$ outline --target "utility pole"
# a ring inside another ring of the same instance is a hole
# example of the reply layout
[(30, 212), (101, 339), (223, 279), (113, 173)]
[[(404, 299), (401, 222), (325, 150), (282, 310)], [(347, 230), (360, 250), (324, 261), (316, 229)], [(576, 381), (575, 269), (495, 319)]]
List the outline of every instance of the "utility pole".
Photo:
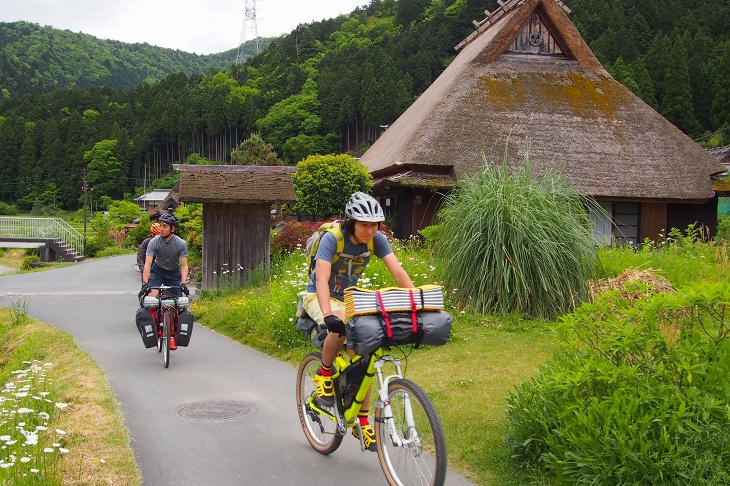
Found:
[(87, 255), (87, 239), (86, 235), (87, 231), (87, 192), (94, 190), (88, 186), (86, 178), (87, 174), (87, 169), (83, 167), (82, 171), (83, 181), (82, 189), (84, 193), (84, 243), (83, 247), (84, 259)]
[(256, 54), (259, 54), (260, 50), (256, 14), (256, 0), (244, 0), (244, 16), (238, 51), (236, 61), (236, 65), (239, 65), (245, 61), (244, 56), (244, 44), (247, 39), (246, 31), (250, 28), (253, 32), (253, 39), (255, 39), (256, 45)]

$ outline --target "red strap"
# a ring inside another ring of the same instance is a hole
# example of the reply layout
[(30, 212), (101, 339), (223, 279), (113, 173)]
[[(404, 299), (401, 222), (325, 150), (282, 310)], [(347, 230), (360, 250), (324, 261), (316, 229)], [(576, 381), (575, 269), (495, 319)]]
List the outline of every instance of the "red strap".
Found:
[(417, 318), (416, 308), (417, 310), (416, 304), (413, 293), (413, 290), (409, 290), (410, 295), (411, 307), (412, 313), (411, 311), (412, 319), (413, 333), (417, 333), (418, 331)]
[(393, 335), (388, 313), (384, 305), (380, 291), (376, 291), (376, 295), (380, 306), (382, 315), (383, 315), (386, 325), (386, 332), (388, 338), (392, 338)]

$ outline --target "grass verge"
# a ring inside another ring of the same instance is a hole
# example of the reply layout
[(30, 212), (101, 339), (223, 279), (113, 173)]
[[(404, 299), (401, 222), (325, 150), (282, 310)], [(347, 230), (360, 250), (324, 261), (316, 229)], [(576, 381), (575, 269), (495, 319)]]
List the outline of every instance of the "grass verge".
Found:
[[(45, 433), (63, 434), (58, 443), (41, 450), (47, 461), (57, 448), (65, 453), (54, 467), (45, 472), (41, 483), (31, 470), (23, 471), (24, 457), (32, 456), (22, 449), (24, 443), (17, 444), (19, 451), (15, 456), (16, 467), (21, 467), (9, 484), (52, 484), (75, 485), (102, 484), (127, 486), (141, 484), (141, 473), (137, 466), (120, 409), (102, 371), (87, 353), (79, 348), (71, 335), (25, 316), (21, 305), (11, 309), (0, 308), (0, 381), (6, 383), (34, 361), (47, 369), (46, 386), (50, 388), (49, 393), (62, 405), (50, 419), (53, 425)], [(0, 424), (0, 440), (11, 435), (13, 430), (3, 430), (6, 424)], [(44, 435), (42, 427), (38, 435)]]

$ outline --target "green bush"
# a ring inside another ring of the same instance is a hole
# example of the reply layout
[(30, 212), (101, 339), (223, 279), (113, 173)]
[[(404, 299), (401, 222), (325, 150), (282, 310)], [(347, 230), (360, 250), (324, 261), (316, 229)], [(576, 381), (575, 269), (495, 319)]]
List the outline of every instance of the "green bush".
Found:
[(644, 485), (727, 484), (730, 479), (730, 401), (730, 340), (730, 318), (726, 319), (730, 298), (730, 283), (698, 285), (675, 294), (665, 293), (653, 294), (640, 284), (626, 292), (610, 291), (565, 317), (559, 329), (566, 344), (534, 379), (521, 385), (508, 399), (508, 442), (512, 447), (516, 458), (525, 464), (554, 476), (559, 484), (629, 484)]
[(446, 230), (437, 233), (437, 254), (445, 287), (455, 289), (455, 296), (461, 308), (471, 308), (475, 313), (515, 312), (539, 318), (550, 319), (571, 310), (587, 298), (587, 281), (597, 274), (600, 265), (586, 205), (593, 211), (602, 211), (597, 204), (583, 200), (561, 175), (551, 170), (536, 178), (531, 175), (528, 155), (523, 164), (514, 169), (504, 165), (493, 165), (484, 160), (481, 170), (460, 180), (457, 188), (448, 195), (438, 216), (439, 222)]
[(368, 192), (372, 186), (372, 178), (363, 164), (351, 156), (344, 154), (338, 155), (313, 155), (298, 163), (296, 171), (292, 177), (297, 201), (292, 210), (302, 214), (312, 214), (326, 218), (343, 214), (345, 205), (352, 193), (359, 191)]
[(88, 258), (92, 258), (96, 257), (98, 253), (105, 249), (107, 247), (111, 245), (111, 243), (108, 239), (104, 238), (87, 238), (86, 243), (86, 255)]
[(2, 201), (0, 201), (0, 215), (17, 215), (18, 213), (18, 209), (15, 205), (6, 203)]
[(122, 255), (130, 252), (119, 246), (113, 245), (107, 247), (100, 251), (96, 252), (95, 257), (100, 258)]
[(29, 255), (25, 257), (24, 257), (21, 264), (21, 269), (26, 270), (33, 268), (34, 266), (38, 266), (40, 263), (40, 257), (37, 255)]

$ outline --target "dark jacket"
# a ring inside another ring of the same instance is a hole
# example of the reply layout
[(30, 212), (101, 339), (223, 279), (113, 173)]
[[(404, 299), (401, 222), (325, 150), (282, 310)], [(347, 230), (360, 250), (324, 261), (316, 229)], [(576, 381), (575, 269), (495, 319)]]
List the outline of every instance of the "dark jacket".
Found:
[(146, 256), (146, 252), (148, 245), (151, 240), (156, 235), (152, 235), (144, 240), (140, 245), (137, 252), (137, 261), (140, 271), (142, 271), (144, 267)]

